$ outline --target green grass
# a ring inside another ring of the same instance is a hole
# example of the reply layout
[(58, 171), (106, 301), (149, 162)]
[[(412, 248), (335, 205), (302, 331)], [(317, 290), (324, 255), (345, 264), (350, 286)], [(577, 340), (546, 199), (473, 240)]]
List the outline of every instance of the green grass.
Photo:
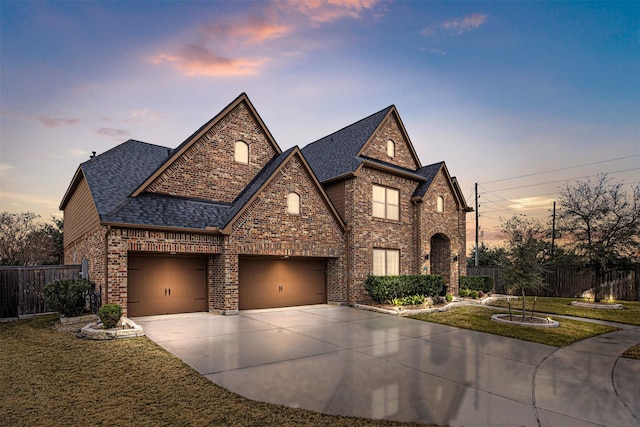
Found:
[(418, 425), (329, 415), (249, 400), (216, 385), (145, 337), (108, 341), (94, 341), (78, 339), (74, 335), (55, 331), (48, 325), (55, 317), (48, 316), (27, 320), (0, 324), (0, 418), (2, 425), (62, 425), (71, 426), (104, 425), (134, 426), (275, 425), (308, 426), (316, 425), (357, 426), (373, 425), (377, 426)]
[(628, 349), (623, 353), (622, 357), (623, 357), (640, 360), (640, 344), (638, 344)]
[[(541, 313), (559, 314), (601, 320), (615, 322), (640, 326), (640, 301), (615, 301), (624, 305), (623, 310), (602, 309), (575, 307), (570, 305), (572, 301), (580, 301), (579, 299), (559, 298), (551, 298), (545, 297), (537, 299), (535, 311)], [(508, 303), (504, 300), (500, 300), (490, 304), (493, 306), (506, 308)], [(533, 297), (525, 297), (527, 310), (530, 310), (533, 304)], [(515, 301), (511, 300), (512, 309), (519, 309), (522, 305), (521, 300)]]
[(560, 321), (560, 328), (537, 328), (499, 323), (491, 321), (491, 315), (496, 313), (496, 310), (479, 306), (460, 306), (444, 312), (436, 312), (410, 316), (415, 319), (489, 333), (558, 347), (562, 347), (590, 337), (618, 330), (618, 328), (575, 320), (561, 319), (553, 319)]

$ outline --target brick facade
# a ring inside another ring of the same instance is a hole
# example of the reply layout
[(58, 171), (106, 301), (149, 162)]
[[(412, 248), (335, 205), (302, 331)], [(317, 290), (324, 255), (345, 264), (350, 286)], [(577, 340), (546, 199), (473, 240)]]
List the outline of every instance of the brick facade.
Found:
[[(364, 289), (364, 279), (373, 272), (373, 249), (397, 249), (400, 254), (399, 274), (418, 274), (441, 273), (447, 280), (450, 292), (457, 292), (458, 277), (464, 271), (465, 243), (465, 214), (445, 169), (440, 169), (423, 198), (416, 199), (414, 192), (422, 181), (419, 175), (392, 171), (365, 164), (357, 172), (342, 181), (344, 190), (344, 214), (341, 219), (298, 148), (281, 153), (244, 95), (221, 117), (204, 128), (203, 134), (178, 150), (182, 154), (161, 167), (156, 178), (146, 183), (145, 192), (212, 201), (230, 206), (237, 200), (243, 200), (243, 204), (226, 225), (194, 231), (180, 231), (179, 226), (150, 229), (140, 226), (103, 223), (72, 242), (65, 242), (65, 263), (77, 263), (88, 257), (90, 278), (103, 288), (103, 303), (119, 303), (127, 314), (128, 258), (130, 254), (186, 254), (207, 256), (208, 307), (211, 312), (231, 313), (239, 309), (239, 266), (241, 257), (248, 256), (324, 259), (326, 263), (327, 300), (353, 302), (370, 300)], [(420, 165), (395, 109), (382, 122), (362, 148), (360, 155), (416, 172)], [(373, 218), (372, 193), (374, 185), (399, 190), (399, 220)], [(249, 164), (234, 162), (234, 147), (236, 140), (249, 143)], [(245, 200), (240, 197), (265, 169), (271, 174)], [(295, 192), (300, 198), (300, 214), (288, 213), (286, 196)], [(390, 138), (395, 144), (395, 155), (391, 159), (387, 154), (387, 142)], [(437, 212), (437, 196), (443, 196), (445, 212)]]
[[(268, 141), (264, 131), (245, 103), (241, 103), (226, 116), (218, 122), (192, 145), (158, 177), (153, 182), (145, 191), (155, 193), (162, 193), (176, 196), (189, 197), (231, 203), (264, 166), (270, 160), (278, 153)], [(249, 164), (235, 162), (234, 156), (236, 141), (242, 141), (249, 145)]]

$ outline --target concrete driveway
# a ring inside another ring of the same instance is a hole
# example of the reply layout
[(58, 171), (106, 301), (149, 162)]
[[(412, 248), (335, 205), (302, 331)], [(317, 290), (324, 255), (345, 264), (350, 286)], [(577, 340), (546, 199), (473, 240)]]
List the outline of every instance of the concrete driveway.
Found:
[(576, 343), (563, 349), (482, 333), (340, 306), (320, 305), (281, 309), (243, 311), (233, 317), (204, 313), (143, 317), (135, 319), (144, 329), (148, 337), (184, 361), (214, 383), (252, 399), (333, 414), (466, 426), (595, 426), (640, 426), (640, 361), (618, 358), (625, 349), (640, 341), (640, 328), (634, 327)]

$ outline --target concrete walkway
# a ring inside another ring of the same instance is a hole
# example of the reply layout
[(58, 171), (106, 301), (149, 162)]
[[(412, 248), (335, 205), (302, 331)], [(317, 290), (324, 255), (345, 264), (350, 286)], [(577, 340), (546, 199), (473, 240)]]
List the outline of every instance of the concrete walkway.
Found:
[(309, 409), (323, 413), (464, 426), (640, 426), (640, 361), (618, 358), (623, 351), (640, 341), (640, 327), (621, 326), (623, 330), (582, 341), (561, 349), (549, 346), (447, 326), (338, 306), (321, 305), (282, 309), (243, 311), (234, 317), (202, 313), (134, 318), (149, 337), (215, 383), (251, 399)]

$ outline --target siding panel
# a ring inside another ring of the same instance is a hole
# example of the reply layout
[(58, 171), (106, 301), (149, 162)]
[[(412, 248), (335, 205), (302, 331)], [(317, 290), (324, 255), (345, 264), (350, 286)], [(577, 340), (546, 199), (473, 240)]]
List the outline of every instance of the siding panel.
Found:
[(88, 185), (86, 179), (82, 178), (66, 206), (64, 213), (64, 245), (65, 247), (95, 227), (99, 225), (99, 216)]

